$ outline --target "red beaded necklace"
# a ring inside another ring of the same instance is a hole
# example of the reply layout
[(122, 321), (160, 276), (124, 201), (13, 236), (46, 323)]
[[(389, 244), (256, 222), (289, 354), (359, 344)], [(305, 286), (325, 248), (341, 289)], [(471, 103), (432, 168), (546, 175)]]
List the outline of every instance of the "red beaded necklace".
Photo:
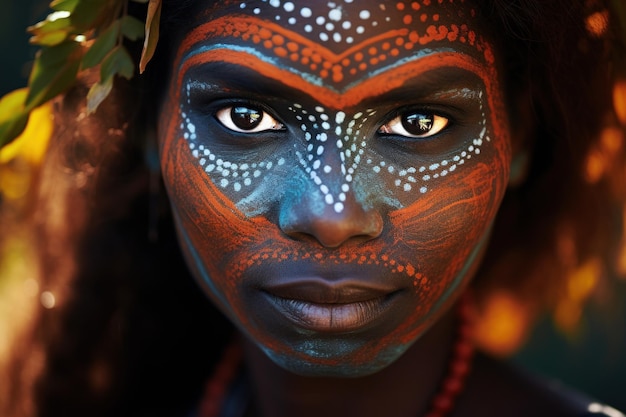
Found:
[[(471, 366), (474, 349), (471, 337), (473, 314), (472, 304), (466, 294), (458, 304), (459, 325), (451, 359), (448, 365), (448, 370), (439, 390), (432, 400), (431, 408), (425, 417), (445, 417), (452, 409), (458, 396), (464, 388), (465, 382)], [(198, 413), (199, 417), (217, 417), (220, 411), (228, 390), (236, 376), (242, 357), (241, 346), (237, 343), (233, 343), (225, 349), (222, 358), (215, 370), (213, 375), (206, 385), (203, 397), (200, 404)]]

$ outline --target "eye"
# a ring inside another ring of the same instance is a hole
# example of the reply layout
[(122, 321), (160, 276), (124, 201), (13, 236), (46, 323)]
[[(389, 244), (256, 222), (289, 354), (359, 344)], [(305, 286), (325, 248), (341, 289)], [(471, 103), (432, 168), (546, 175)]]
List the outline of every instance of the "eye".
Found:
[(270, 130), (285, 130), (284, 125), (271, 116), (266, 112), (260, 108), (249, 105), (235, 105), (220, 109), (216, 114), (217, 120), (229, 129), (237, 132), (246, 133), (257, 133)]
[(408, 111), (397, 116), (380, 128), (378, 133), (391, 134), (403, 136), (410, 138), (427, 138), (435, 135), (447, 127), (450, 122), (448, 118), (442, 116), (429, 111)]

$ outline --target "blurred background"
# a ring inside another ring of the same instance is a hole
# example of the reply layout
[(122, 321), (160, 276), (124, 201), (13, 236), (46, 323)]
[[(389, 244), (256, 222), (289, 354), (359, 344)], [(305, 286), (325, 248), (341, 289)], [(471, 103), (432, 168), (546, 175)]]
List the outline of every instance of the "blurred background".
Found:
[[(572, 285), (572, 297), (561, 313), (540, 320), (520, 348), (518, 335), (514, 332), (519, 319), (515, 305), (503, 298), (492, 305), (499, 318), (497, 323), (491, 323), (495, 348), (502, 356), (512, 356), (513, 360), (528, 369), (561, 381), (566, 385), (587, 393), (592, 397), (621, 410), (626, 410), (626, 280), (615, 278), (609, 287), (602, 287), (593, 268), (582, 272)], [(29, 45), (26, 27), (44, 18), (48, 12), (48, 0), (4, 0), (0, 17), (0, 53), (2, 57), (0, 68), (0, 96), (16, 88), (25, 87), (35, 49)], [(4, 257), (5, 265), (0, 265), (0, 314), (2, 310), (3, 297), (9, 297), (8, 283), (20, 279), (18, 269), (12, 268), (7, 262), (12, 258), (0, 255), (0, 263)], [(17, 258), (29, 251), (18, 244), (10, 249)], [(0, 195), (0, 204), (9, 202)], [(42, 297), (42, 303), (51, 301)]]

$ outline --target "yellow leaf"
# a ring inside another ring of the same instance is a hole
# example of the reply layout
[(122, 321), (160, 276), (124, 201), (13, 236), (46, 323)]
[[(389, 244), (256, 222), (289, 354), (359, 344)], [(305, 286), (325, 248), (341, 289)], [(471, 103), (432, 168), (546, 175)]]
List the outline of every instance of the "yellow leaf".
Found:
[(145, 38), (139, 66), (140, 73), (143, 73), (147, 64), (154, 54), (159, 37), (159, 27), (161, 11), (161, 0), (149, 0), (145, 29)]
[(29, 91), (26, 87), (13, 91), (0, 98), (0, 148), (14, 140), (24, 129), (28, 120), (28, 113), (25, 108), (25, 101)]
[(19, 155), (31, 164), (38, 164), (46, 150), (49, 139), (52, 134), (53, 128), (52, 105), (48, 102), (32, 111), (26, 129), (14, 141), (4, 147), (0, 151), (0, 164), (6, 163)]

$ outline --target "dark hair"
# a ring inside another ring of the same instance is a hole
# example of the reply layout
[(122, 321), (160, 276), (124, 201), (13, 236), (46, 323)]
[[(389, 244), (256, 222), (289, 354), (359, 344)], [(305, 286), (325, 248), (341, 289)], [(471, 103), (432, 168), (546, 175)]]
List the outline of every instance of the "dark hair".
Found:
[[(40, 308), (16, 337), (5, 380), (14, 382), (0, 385), (0, 414), (7, 417), (30, 416), (181, 415), (200, 393), (204, 381), (231, 332), (230, 325), (201, 293), (188, 273), (177, 244), (168, 204), (154, 161), (154, 96), (159, 93), (151, 86), (160, 83), (178, 24), (189, 17), (192, 1), (166, 0), (163, 6), (162, 36), (157, 56), (144, 77), (135, 77), (134, 83), (118, 82), (113, 92), (94, 116), (84, 116), (86, 88), (82, 83), (54, 102), (55, 133), (39, 174), (31, 217), (20, 226), (29, 228), (38, 251), (39, 287), (56, 293), (60, 305), (53, 309)], [(477, 0), (500, 43), (500, 51), (505, 57), (507, 90), (513, 129), (528, 137), (528, 169), (523, 182), (508, 192), (495, 224), (492, 241), (475, 286), (484, 303), (496, 288), (510, 291), (537, 310), (553, 305), (570, 272), (591, 259), (598, 259), (611, 275), (622, 228), (624, 144), (607, 156), (603, 175), (592, 175), (586, 169), (590, 155), (609, 146), (599, 133), (617, 121), (611, 107), (611, 74), (621, 50), (618, 25), (603, 1), (537, 0)], [(589, 27), (589, 16), (599, 16), (599, 28)]]

